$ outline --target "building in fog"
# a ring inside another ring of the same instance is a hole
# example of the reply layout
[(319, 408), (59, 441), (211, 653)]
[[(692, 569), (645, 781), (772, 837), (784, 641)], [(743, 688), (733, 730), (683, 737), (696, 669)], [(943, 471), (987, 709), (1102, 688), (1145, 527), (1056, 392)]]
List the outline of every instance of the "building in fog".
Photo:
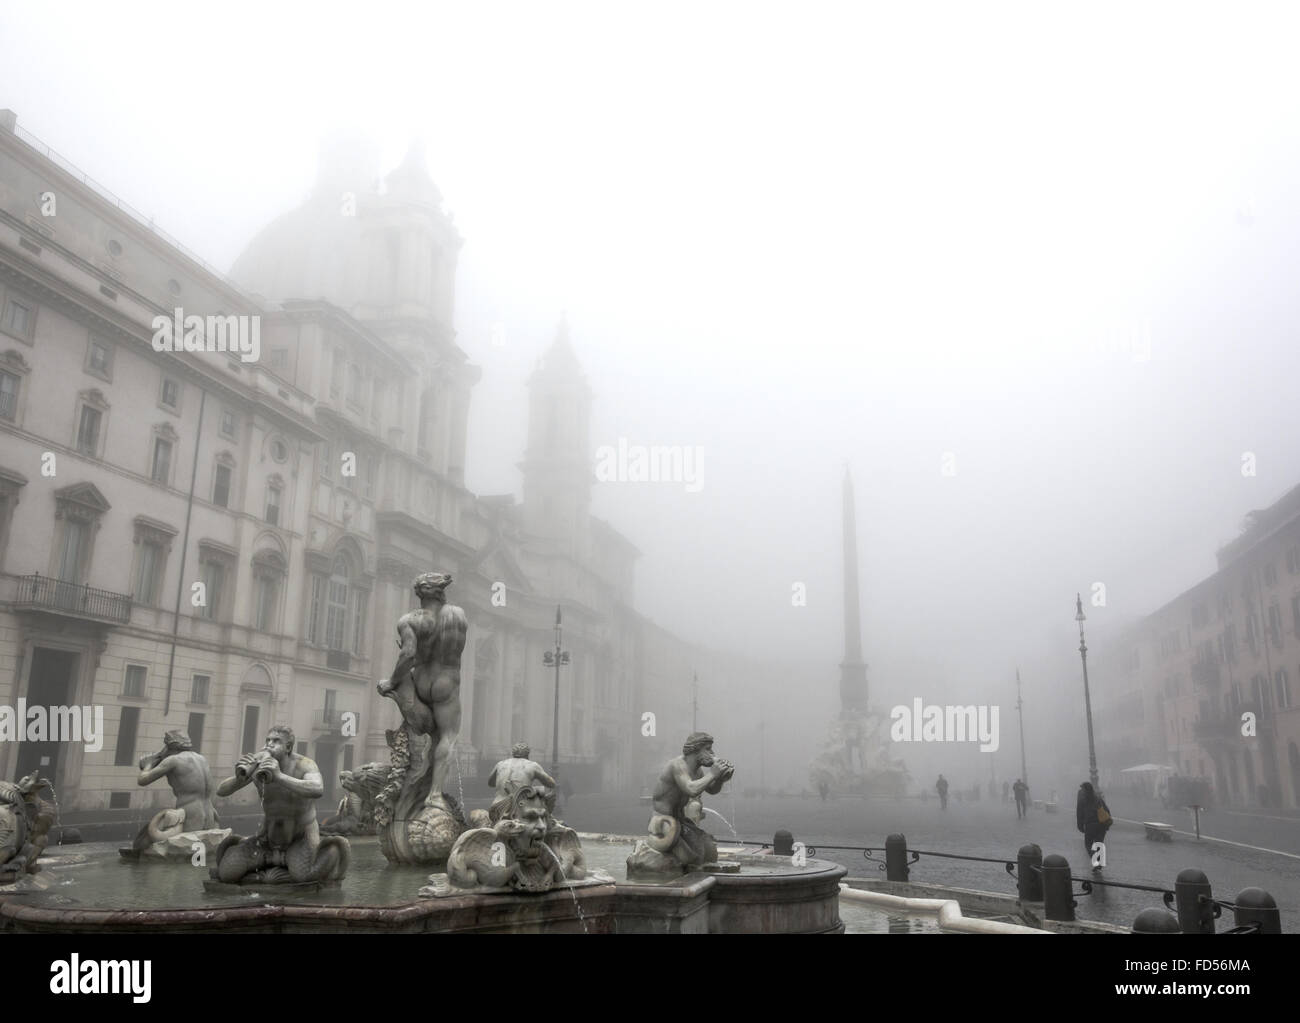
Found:
[(1122, 769), (1121, 760), (1167, 764), (1185, 777), (1208, 779), (1220, 801), (1244, 805), (1300, 807), (1300, 486), (1269, 507), (1249, 514), (1243, 534), (1217, 552), (1218, 571), (1153, 613), (1108, 646), (1104, 710), (1097, 723), (1099, 753), (1113, 743), (1108, 767)]
[[(696, 650), (647, 621), (632, 606), (635, 547), (591, 512), (590, 392), (562, 326), (528, 382), (529, 422), (521, 497), (474, 495), (464, 487), (467, 417), (478, 370), (456, 344), (453, 303), (459, 236), (417, 149), (380, 183), (348, 146), (326, 151), (314, 194), (255, 238), (226, 277), (193, 256), (29, 137), (6, 111), (0, 123), (0, 705), (103, 706), (103, 748), (51, 741), (0, 742), (0, 778), (38, 769), (54, 778), (64, 808), (138, 811), (168, 802), (166, 790), (136, 788), (137, 758), (160, 747), (165, 730), (184, 727), (221, 775), (275, 723), (288, 722), (333, 789), (338, 770), (388, 755), (383, 732), (399, 722), (396, 706), (374, 691), (395, 660), (395, 620), (415, 603), (410, 583), (423, 570), (451, 571), (449, 598), (465, 607), (471, 626), (462, 666), (460, 763), (467, 795), (515, 740), (531, 741), (534, 757), (552, 765), (553, 671), (543, 665), (560, 604), (570, 662), (561, 673), (558, 768), (578, 790), (632, 791), (680, 743), (690, 716), (692, 668), (705, 660), (739, 686), (749, 670), (737, 659)], [(179, 311), (205, 317), (204, 338), (245, 325), (260, 339), (260, 359), (230, 351), (155, 351), (154, 318)], [(644, 712), (659, 712), (656, 735), (644, 735)]]

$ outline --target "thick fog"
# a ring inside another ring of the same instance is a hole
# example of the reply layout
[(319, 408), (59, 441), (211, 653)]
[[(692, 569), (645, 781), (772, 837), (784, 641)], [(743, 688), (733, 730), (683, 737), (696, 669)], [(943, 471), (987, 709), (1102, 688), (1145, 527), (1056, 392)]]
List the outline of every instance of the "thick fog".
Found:
[[(465, 241), (458, 273), (457, 341), (484, 371), (473, 398), (465, 483), (478, 494), (518, 493), (526, 424), (525, 381), (563, 314), (594, 396), (591, 445), (675, 445), (702, 451), (697, 484), (598, 482), (592, 508), (638, 546), (637, 609), (688, 640), (786, 666), (787, 691), (765, 692), (767, 783), (801, 786), (836, 703), (844, 640), (840, 489), (847, 467), (855, 480), (864, 657), (876, 708), (913, 701), (1000, 705), (999, 779), (1019, 772), (1014, 676), (1022, 668), (1030, 764), (1086, 763), (1074, 596), (1083, 593), (1094, 647), (1213, 571), (1215, 548), (1235, 536), (1242, 518), (1300, 482), (1300, 345), (1296, 345), (1300, 75), (1288, 13), (1234, 8), (1231, 22), (1184, 5), (1045, 10), (1040, 6), (758, 5), (275, 5), (205, 6), (10, 6), (0, 17), (0, 98), (29, 130), (216, 266), (227, 269), (259, 229), (311, 189), (322, 140), (343, 134), (369, 139), (378, 175), (394, 167), (416, 136)], [(988, 780), (987, 758), (918, 744), (900, 751), (919, 782), (942, 770)], [(701, 724), (727, 743), (736, 696), (701, 678)], [(1095, 582), (1105, 583), (1106, 606), (1089, 602)]]

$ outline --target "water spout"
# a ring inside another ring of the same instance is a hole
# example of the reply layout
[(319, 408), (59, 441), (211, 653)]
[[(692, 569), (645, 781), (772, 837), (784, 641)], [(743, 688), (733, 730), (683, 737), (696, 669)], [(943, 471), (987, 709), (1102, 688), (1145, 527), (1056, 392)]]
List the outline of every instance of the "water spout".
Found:
[(573, 885), (569, 881), (562, 862), (556, 853), (543, 841), (541, 845), (552, 857), (556, 864), (561, 876), (573, 899), (578, 918), (583, 927), (585, 933), (590, 933), (585, 920), (585, 916)]
[(723, 821), (731, 831), (733, 838), (739, 839), (738, 834), (729, 820), (717, 811), (707, 807), (703, 807), (704, 812), (713, 814)]

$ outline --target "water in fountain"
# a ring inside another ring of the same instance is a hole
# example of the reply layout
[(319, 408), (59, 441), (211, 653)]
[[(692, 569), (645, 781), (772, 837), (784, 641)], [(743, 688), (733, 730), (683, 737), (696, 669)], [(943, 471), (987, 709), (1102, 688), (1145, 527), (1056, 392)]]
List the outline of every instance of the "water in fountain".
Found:
[(573, 899), (578, 918), (583, 927), (585, 933), (590, 933), (585, 918), (580, 901), (573, 886), (569, 881), (563, 867), (562, 861), (545, 842), (541, 842), (542, 847), (549, 853), (556, 864), (561, 876)]
[(44, 780), (44, 784), (49, 790), (55, 811), (55, 816), (54, 823), (50, 826), (58, 828), (59, 841), (57, 845), (63, 845), (63, 834), (61, 824), (61, 810), (57, 794), (52, 782), (48, 780)]
[(725, 816), (724, 816), (717, 811), (707, 807), (704, 807), (704, 812), (713, 814), (723, 821), (731, 831), (734, 839), (740, 839), (735, 829)]

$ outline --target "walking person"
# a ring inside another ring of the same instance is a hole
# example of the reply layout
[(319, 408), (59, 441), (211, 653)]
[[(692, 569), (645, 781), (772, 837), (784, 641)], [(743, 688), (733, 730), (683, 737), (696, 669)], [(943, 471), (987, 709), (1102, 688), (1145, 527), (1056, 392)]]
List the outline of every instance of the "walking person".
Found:
[[(1105, 861), (1104, 844), (1105, 835), (1113, 822), (1109, 809), (1101, 795), (1094, 788), (1090, 782), (1083, 782), (1080, 786), (1076, 810), (1076, 818), (1077, 828), (1083, 835), (1086, 850), (1094, 872), (1100, 872)], [(1094, 848), (1100, 843), (1102, 848), (1100, 852)]]
[(1004, 780), (1002, 787), (1002, 800), (1005, 804), (1010, 798), (1010, 783)]
[(942, 774), (940, 774), (936, 783), (935, 788), (939, 796), (941, 805), (941, 809), (946, 810), (947, 805), (948, 783)]
[(1024, 819), (1027, 815), (1028, 803), (1028, 787), (1022, 780), (1018, 778), (1013, 786), (1018, 819)]

